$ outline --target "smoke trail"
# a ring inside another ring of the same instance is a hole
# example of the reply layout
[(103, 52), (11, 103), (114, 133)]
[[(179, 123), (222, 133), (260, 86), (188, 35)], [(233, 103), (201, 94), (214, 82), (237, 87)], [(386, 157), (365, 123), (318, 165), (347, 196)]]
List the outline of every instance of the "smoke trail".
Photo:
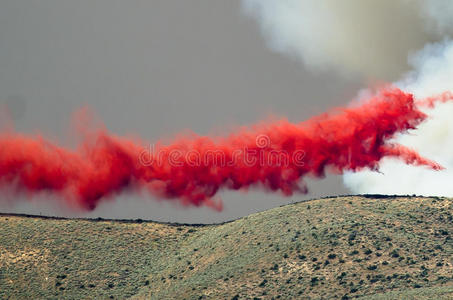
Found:
[[(453, 145), (453, 103), (438, 103), (434, 108), (427, 107), (422, 110), (429, 115), (428, 120), (419, 126), (419, 128), (410, 135), (403, 135), (396, 138), (395, 142), (405, 145), (414, 149), (420, 154), (434, 159), (446, 168), (440, 172), (431, 172), (425, 169), (417, 168), (402, 164), (392, 159), (383, 159), (380, 165), (381, 175), (367, 171), (359, 172), (355, 174), (345, 174), (344, 179), (345, 184), (355, 192), (360, 193), (407, 194), (453, 196), (453, 187), (451, 183), (453, 179), (453, 157), (452, 153)], [(428, 45), (419, 53), (410, 59), (415, 70), (410, 73), (401, 81), (396, 84), (405, 90), (412, 92), (418, 97), (424, 97), (446, 90), (453, 90), (453, 42), (447, 41), (439, 44)]]
[(40, 137), (27, 136), (16, 133), (5, 133), (0, 136), (0, 188), (13, 188), (18, 192), (23, 192), (31, 196), (39, 192), (47, 192), (59, 195), (71, 206), (88, 210), (94, 209), (100, 200), (124, 191), (138, 191), (145, 189), (164, 198), (179, 198), (184, 205), (207, 205), (221, 210), (221, 202), (215, 200), (216, 193), (221, 189), (237, 190), (260, 185), (270, 191), (280, 191), (287, 196), (295, 192), (306, 192), (306, 188), (301, 180), (304, 176), (323, 177), (326, 170), (337, 173), (347, 170), (358, 171), (366, 168), (377, 171), (381, 159), (385, 157), (395, 157), (407, 164), (426, 166), (430, 169), (438, 170), (442, 167), (434, 162), (424, 158), (411, 149), (390, 141), (395, 135), (417, 127), (427, 116), (416, 107), (420, 104), (449, 100), (451, 95), (446, 94), (416, 102), (412, 95), (395, 88), (386, 88), (361, 104), (347, 108), (340, 108), (298, 124), (292, 124), (285, 120), (259, 124), (249, 128), (244, 128), (226, 137), (204, 137), (195, 135), (180, 138), (166, 145), (159, 141), (150, 151), (140, 142), (114, 136), (102, 129), (84, 132), (84, 140), (75, 151), (60, 147)]
[(258, 20), (268, 44), (273, 50), (290, 55), (301, 60), (311, 69), (334, 69), (347, 74), (364, 75), (370, 78), (377, 78), (387, 80), (394, 80), (408, 67), (406, 63), (408, 53), (421, 49), (427, 43), (441, 40), (444, 35), (452, 32), (452, 22), (453, 2), (448, 0), (433, 0), (429, 1), (417, 0), (384, 0), (380, 1), (366, 0), (322, 0), (318, 1), (304, 0), (242, 0), (244, 11)]

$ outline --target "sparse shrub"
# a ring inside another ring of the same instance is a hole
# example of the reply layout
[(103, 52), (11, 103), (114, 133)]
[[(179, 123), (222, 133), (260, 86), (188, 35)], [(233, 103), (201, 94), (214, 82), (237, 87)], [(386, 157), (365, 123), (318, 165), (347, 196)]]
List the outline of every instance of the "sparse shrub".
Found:
[(370, 283), (374, 283), (378, 281), (380, 279), (378, 277), (374, 277), (370, 279)]
[(343, 272), (336, 278), (340, 280), (342, 279), (346, 276), (346, 272)]
[(395, 248), (390, 254), (390, 256), (394, 258), (398, 258), (400, 256), (397, 250)]
[(372, 250), (368, 249), (367, 248), (364, 252), (364, 254), (368, 255), (371, 254), (372, 254)]
[(319, 280), (319, 278), (317, 277), (312, 277), (310, 282), (311, 286), (314, 286), (318, 284)]

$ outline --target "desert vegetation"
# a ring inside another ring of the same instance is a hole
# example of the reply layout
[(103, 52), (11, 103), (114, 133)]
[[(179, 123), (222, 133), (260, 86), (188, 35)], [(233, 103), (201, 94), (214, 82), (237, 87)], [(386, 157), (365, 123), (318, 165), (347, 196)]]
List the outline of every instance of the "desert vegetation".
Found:
[(4, 215), (0, 217), (0, 298), (79, 298), (192, 299), (380, 299), (399, 298), (412, 299), (448, 299), (453, 297), (453, 230), (452, 199), (444, 198), (351, 196), (320, 199), (280, 207), (223, 224), (202, 226), (163, 224), (138, 220), (134, 221), (59, 219)]

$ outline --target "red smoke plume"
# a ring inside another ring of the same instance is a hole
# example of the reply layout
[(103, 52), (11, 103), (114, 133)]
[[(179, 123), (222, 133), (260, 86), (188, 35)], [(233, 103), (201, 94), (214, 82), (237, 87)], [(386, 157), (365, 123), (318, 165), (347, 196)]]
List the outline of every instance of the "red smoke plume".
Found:
[(70, 203), (87, 210), (93, 210), (102, 198), (109, 197), (126, 189), (135, 190), (147, 189), (158, 196), (166, 198), (179, 198), (183, 204), (196, 206), (205, 205), (221, 209), (221, 202), (212, 199), (220, 189), (243, 189), (252, 186), (261, 186), (273, 191), (280, 191), (287, 195), (297, 192), (307, 192), (301, 178), (308, 175), (322, 177), (326, 169), (338, 173), (348, 170), (356, 171), (367, 167), (377, 171), (381, 158), (390, 156), (401, 159), (409, 164), (423, 165), (436, 170), (442, 169), (438, 164), (422, 157), (412, 150), (389, 141), (398, 133), (413, 129), (425, 119), (426, 115), (417, 108), (417, 104), (432, 105), (435, 100), (444, 101), (452, 99), (451, 93), (433, 97), (416, 103), (412, 95), (395, 88), (386, 88), (368, 100), (354, 107), (340, 108), (295, 125), (285, 120), (244, 128), (226, 137), (205, 137), (196, 135), (178, 139), (166, 146), (159, 143), (151, 148), (127, 139), (114, 136), (103, 130), (97, 130), (87, 134), (83, 143), (75, 150), (66, 149), (53, 144), (43, 138), (11, 133), (0, 134), (0, 187), (8, 186), (31, 195), (41, 191), (46, 191), (57, 194)]

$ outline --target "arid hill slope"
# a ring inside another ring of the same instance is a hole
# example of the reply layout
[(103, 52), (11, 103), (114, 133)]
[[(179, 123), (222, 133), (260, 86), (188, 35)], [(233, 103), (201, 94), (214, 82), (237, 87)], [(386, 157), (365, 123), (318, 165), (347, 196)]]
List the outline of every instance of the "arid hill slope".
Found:
[(4, 215), (0, 217), (0, 294), (1, 299), (32, 298), (79, 298), (194, 299), (345, 299), (351, 298), (372, 299), (453, 299), (453, 200), (446, 198), (347, 196), (315, 200), (279, 207), (224, 224), (203, 226), (178, 225), (143, 222), (100, 220), (60, 219)]

